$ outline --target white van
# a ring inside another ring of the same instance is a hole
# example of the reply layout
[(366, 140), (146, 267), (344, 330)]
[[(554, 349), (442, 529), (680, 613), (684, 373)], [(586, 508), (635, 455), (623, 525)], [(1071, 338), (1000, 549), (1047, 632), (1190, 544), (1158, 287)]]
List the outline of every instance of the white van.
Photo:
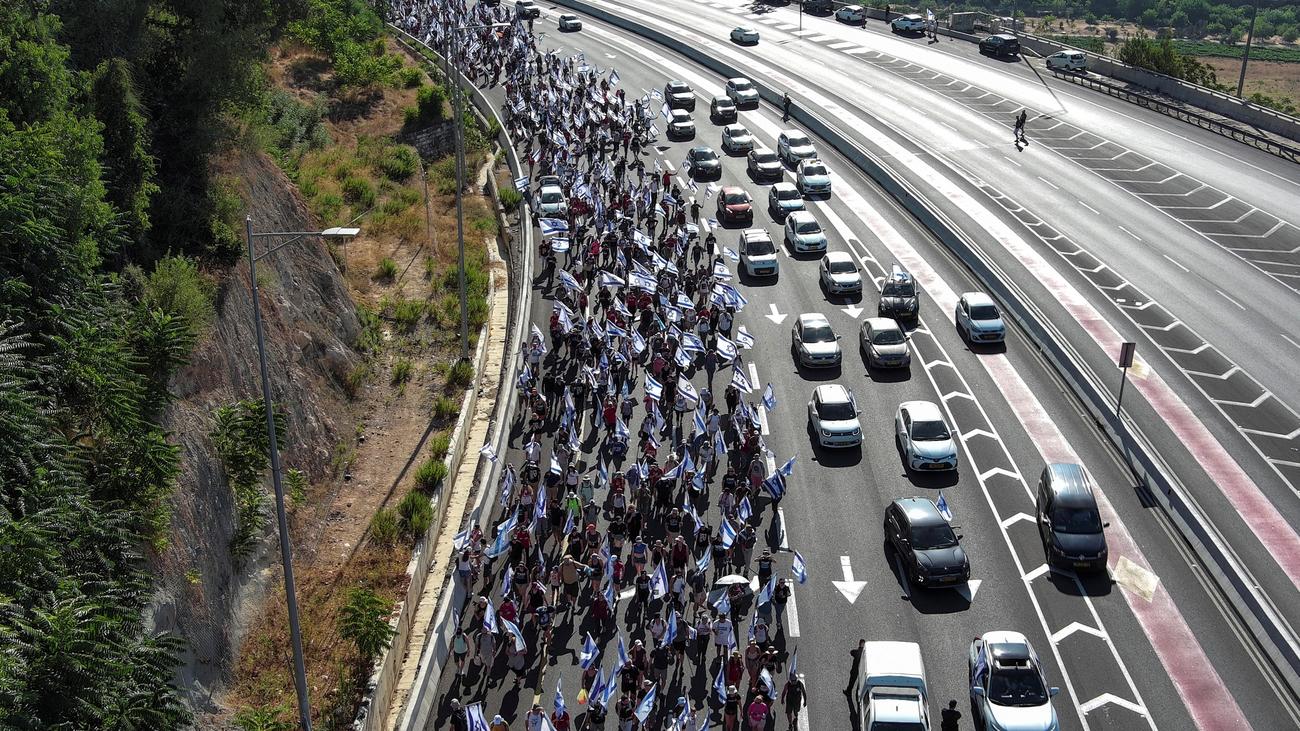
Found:
[(1087, 68), (1086, 56), (1082, 51), (1070, 50), (1064, 50), (1048, 56), (1046, 60), (1049, 70), (1058, 70), (1074, 72), (1085, 72)]
[(923, 663), (919, 645), (913, 642), (891, 641), (874, 641), (865, 643), (859, 661), (860, 686), (856, 695), (861, 731), (878, 731), (883, 728), (892, 731), (929, 731), (928, 694)]

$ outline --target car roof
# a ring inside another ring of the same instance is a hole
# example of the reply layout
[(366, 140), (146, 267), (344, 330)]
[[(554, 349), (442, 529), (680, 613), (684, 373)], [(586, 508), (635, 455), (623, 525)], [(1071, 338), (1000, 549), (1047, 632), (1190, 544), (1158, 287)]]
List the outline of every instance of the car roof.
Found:
[(1096, 503), (1090, 480), (1081, 465), (1068, 463), (1053, 463), (1045, 466), (1044, 471), (1051, 474), (1050, 484), (1057, 503), (1070, 507), (1095, 508)]
[(816, 219), (812, 213), (803, 209), (802, 211), (793, 211), (787, 218), (787, 222), (796, 225), (802, 223), (811, 222), (816, 223)]
[(901, 331), (901, 326), (893, 318), (877, 317), (871, 317), (864, 320), (864, 325), (870, 325), (872, 329), (877, 331), (891, 329)]
[(765, 147), (760, 146), (756, 146), (749, 154), (757, 156), (760, 155), (776, 155), (773, 151)]
[(918, 20), (922, 19), (922, 16), (918, 14), (913, 13), (911, 14), (907, 14), (901, 17), (908, 19), (913, 19)]
[(685, 110), (679, 109), (674, 109), (670, 112), (673, 117), (682, 117), (689, 118), (689, 112)]
[(825, 254), (823, 258), (829, 262), (853, 262), (852, 257), (847, 252), (839, 251), (830, 251)]
[(720, 192), (724, 195), (728, 195), (734, 193), (744, 193), (745, 191), (741, 186), (726, 186), (722, 187)]
[(816, 387), (815, 393), (821, 402), (825, 403), (847, 403), (850, 401), (848, 389), (843, 385), (836, 383), (823, 384)]
[[(737, 84), (741, 82), (748, 83), (752, 83), (748, 78), (744, 77), (733, 77), (726, 80), (731, 84)], [(742, 27), (737, 29), (745, 30), (746, 28)]]
[(725, 131), (733, 132), (743, 132), (748, 133), (748, 130), (741, 124), (737, 123), (734, 123), (723, 126)]
[(674, 79), (667, 82), (666, 86), (673, 87), (683, 87), (689, 89), (689, 85), (685, 82), (677, 79)]
[(576, 20), (578, 16), (571, 14), (562, 14), (559, 19), (570, 20)]
[(933, 501), (923, 497), (910, 497), (893, 500), (894, 504), (907, 516), (908, 523), (914, 526), (942, 525), (946, 523)]
[(912, 277), (908, 271), (899, 264), (896, 263), (891, 266), (889, 277), (890, 279), (903, 280), (911, 280)]
[(757, 239), (765, 239), (769, 241), (771, 240), (769, 235), (765, 229), (757, 228), (742, 230), (741, 237), (746, 240)]
[(912, 416), (914, 421), (934, 421), (943, 419), (942, 415), (937, 405), (933, 402), (917, 400), (904, 402), (899, 406), (900, 410), (905, 408)]
[(696, 154), (704, 152), (714, 152), (709, 146), (705, 145), (698, 145), (691, 148), (690, 151), (692, 154)]
[(784, 129), (786, 130), (781, 130), (779, 134), (786, 137), (801, 136), (807, 136), (802, 131), (795, 129)]
[(799, 162), (799, 168), (802, 169), (802, 168), (815, 165), (824, 166), (824, 164), (820, 158), (805, 158)]
[(806, 326), (824, 324), (829, 325), (829, 321), (827, 317), (820, 313), (803, 313), (798, 316), (799, 322)]
[(983, 292), (968, 292), (962, 294), (962, 299), (964, 299), (968, 305), (993, 305), (994, 303), (990, 296)]
[(781, 181), (772, 185), (773, 190), (788, 191), (792, 190), (797, 191), (797, 189), (794, 184), (786, 181)]
[(548, 191), (552, 189), (562, 192), (561, 188), (558, 184), (549, 182), (541, 186), (541, 191), (544, 192)]
[(1004, 40), (1018, 40), (1016, 37), (1010, 34), (1000, 33), (989, 37)]
[(987, 652), (993, 659), (995, 663), (1014, 661), (1018, 663), (1025, 663), (1031, 660), (1033, 655), (1028, 639), (1022, 633), (1011, 631), (996, 631), (986, 633), (981, 637), (987, 648)]
[(724, 103), (728, 105), (734, 105), (734, 102), (727, 96), (724, 95), (720, 96), (714, 96), (712, 99), (713, 103), (718, 104)]

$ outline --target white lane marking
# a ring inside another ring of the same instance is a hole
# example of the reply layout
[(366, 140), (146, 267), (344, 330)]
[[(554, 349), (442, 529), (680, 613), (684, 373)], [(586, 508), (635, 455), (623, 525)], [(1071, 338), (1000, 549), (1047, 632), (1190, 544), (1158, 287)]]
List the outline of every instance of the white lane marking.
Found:
[(1300, 350), (1300, 343), (1283, 333), (1279, 333), (1280, 336), (1286, 340), (1291, 344)]
[(1071, 622), (1070, 624), (1050, 636), (1053, 643), (1059, 643), (1067, 637), (1079, 631), (1089, 634), (1107, 641), (1108, 636), (1102, 631), (1090, 626), (1077, 622)]
[(1035, 580), (1045, 574), (1050, 570), (1047, 564), (1043, 563), (1028, 572), (1022, 574), (1022, 579), (1027, 583)]
[(1021, 164), (1017, 162), (1011, 158), (1007, 156), (1003, 155), (1004, 159), (1013, 165), (1017, 167), (1021, 167)]
[(1247, 310), (1243, 305), (1222, 291), (1217, 289), (1215, 291), (1222, 297), (1243, 311)]
[(800, 637), (800, 628), (797, 607), (796, 594), (792, 591), (787, 602), (785, 611), (788, 625), (787, 636), (791, 638), (796, 639)]
[(785, 520), (784, 509), (778, 507), (777, 512), (781, 528), (781, 538), (779, 548), (782, 551), (790, 551), (788, 540), (788, 532)]
[(867, 581), (854, 580), (849, 556), (841, 555), (840, 560), (843, 580), (831, 580), (833, 584), (850, 604), (854, 603), (866, 585)]
[(1037, 176), (1039, 180), (1050, 187), (1055, 190), (1059, 190), (1059, 187), (1047, 179), (1041, 176)]
[(1121, 225), (1117, 227), (1122, 231), (1127, 234), (1134, 239), (1140, 242), (1143, 240), (1140, 237), (1125, 227)]
[(1096, 215), (1100, 215), (1100, 212), (1096, 209), (1090, 206), (1086, 203), (1082, 201), (1077, 201), (1079, 205), (1083, 207), (1091, 212)]
[(1140, 715), (1146, 715), (1146, 710), (1141, 706), (1125, 699), (1114, 695), (1110, 693), (1104, 693), (1080, 705), (1085, 714), (1105, 704), (1114, 704), (1120, 706)]
[[(760, 404), (758, 408), (761, 434), (766, 435), (770, 434), (766, 407)], [(751, 385), (757, 389), (761, 389), (760, 383), (755, 363), (751, 361), (748, 365), (749, 376)]]
[(1017, 522), (1023, 521), (1033, 523), (1035, 518), (1023, 512), (1017, 512), (1017, 513), (1001, 521), (1001, 525), (1004, 529), (1009, 527)]

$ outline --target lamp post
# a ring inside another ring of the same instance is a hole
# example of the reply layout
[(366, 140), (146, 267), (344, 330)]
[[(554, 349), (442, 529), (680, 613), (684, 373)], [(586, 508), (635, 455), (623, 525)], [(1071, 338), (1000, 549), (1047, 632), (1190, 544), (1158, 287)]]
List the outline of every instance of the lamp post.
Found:
[(469, 360), (467, 296), (464, 231), (463, 191), (465, 184), (465, 164), (463, 127), (464, 121), (459, 80), (460, 74), (456, 58), (458, 54), (457, 44), (458, 32), (489, 28), (508, 27), (508, 23), (493, 23), (457, 26), (449, 30), (449, 51), (444, 55), (445, 73), (449, 83), (453, 109), (457, 183), (456, 196), (460, 312), (461, 320), (461, 360)]
[[(345, 240), (359, 234), (358, 228), (334, 228), (313, 232), (254, 232), (252, 219), (249, 215), (246, 219), (246, 238), (248, 250), (249, 272), (263, 399), (266, 416), (270, 462), (275, 497), (281, 557), (295, 669), (295, 681), (301, 730), (311, 731), (311, 720), (295, 586), (291, 558), (291, 551), (273, 409), (257, 281), (256, 262), (290, 244), (308, 237)], [(259, 255), (254, 250), (255, 239), (288, 236), (292, 238)]]
[(1251, 21), (1250, 22), (1246, 44), (1243, 55), (1237, 90), (1237, 97), (1242, 99), (1244, 84), (1251, 46), (1253, 39), (1258, 6), (1258, 0), (1256, 0), (1252, 5)]

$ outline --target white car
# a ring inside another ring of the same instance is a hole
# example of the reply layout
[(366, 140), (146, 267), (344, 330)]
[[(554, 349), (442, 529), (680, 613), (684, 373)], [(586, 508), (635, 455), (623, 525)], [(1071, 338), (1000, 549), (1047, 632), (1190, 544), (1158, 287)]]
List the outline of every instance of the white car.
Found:
[(900, 404), (896, 413), (895, 424), (896, 440), (903, 453), (909, 470), (925, 471), (955, 470), (959, 464), (953, 436), (945, 422), (937, 405), (927, 401), (910, 401)]
[(785, 181), (774, 184), (770, 189), (768, 199), (769, 210), (776, 215), (778, 221), (793, 212), (805, 210), (805, 205), (802, 197), (794, 184)]
[(826, 252), (821, 261), (820, 268), (820, 280), (826, 291), (831, 294), (860, 293), (862, 289), (862, 279), (858, 266), (849, 253), (841, 251)]
[(856, 5), (845, 5), (838, 9), (835, 14), (836, 19), (842, 22), (852, 24), (865, 22), (866, 16), (865, 10), (862, 6)]
[(757, 106), (759, 102), (759, 91), (749, 79), (742, 77), (728, 79), (725, 90), (726, 95), (739, 107), (750, 105)]
[(534, 0), (517, 0), (515, 5), (517, 17), (526, 20), (540, 17), (540, 9)]
[(777, 152), (783, 161), (792, 166), (797, 164), (800, 160), (818, 158), (817, 153), (810, 139), (802, 132), (792, 129), (779, 132), (777, 143)]
[(859, 412), (851, 390), (839, 384), (824, 384), (816, 387), (808, 404), (809, 424), (821, 446), (826, 447), (854, 447), (861, 445), (861, 426), (858, 418)]
[(1046, 60), (1046, 64), (1049, 70), (1059, 70), (1073, 72), (1084, 72), (1088, 69), (1086, 56), (1082, 51), (1064, 50), (1048, 56)]
[(955, 311), (955, 324), (964, 338), (970, 343), (996, 343), (1003, 342), (1005, 338), (1005, 326), (998, 307), (987, 294), (980, 292), (968, 292), (961, 295)]
[(558, 29), (561, 31), (577, 31), (582, 29), (582, 23), (578, 16), (570, 14), (564, 14), (559, 16), (558, 21)]
[(829, 172), (823, 162), (818, 159), (803, 159), (798, 165), (796, 180), (796, 185), (804, 196), (817, 195), (830, 195), (832, 190)]
[(682, 109), (671, 109), (667, 129), (667, 137), (675, 139), (690, 139), (694, 138), (696, 130), (690, 113)]
[(913, 32), (924, 31), (926, 28), (926, 21), (920, 14), (908, 14), (897, 17), (890, 21), (891, 31), (896, 33), (901, 32)]
[(759, 41), (759, 33), (755, 28), (742, 26), (731, 29), (730, 37), (733, 42), (740, 44), (757, 44)]
[(860, 328), (860, 346), (866, 357), (868, 367), (883, 368), (906, 368), (910, 366), (911, 354), (906, 334), (894, 319), (876, 317), (865, 319)]
[(828, 319), (820, 313), (805, 313), (799, 315), (792, 327), (791, 336), (791, 350), (799, 364), (810, 367), (834, 367), (841, 363), (842, 356), (839, 338), (833, 331)]
[(795, 253), (824, 252), (827, 247), (827, 239), (824, 231), (812, 213), (806, 210), (800, 210), (790, 213), (787, 217), (783, 229), (785, 242)]
[(975, 638), (969, 646), (968, 665), (970, 696), (976, 728), (1001, 731), (1056, 731), (1060, 725), (1051, 700), (1059, 692), (1059, 688), (1048, 686), (1042, 664), (1025, 635), (1012, 631), (992, 631)]
[(543, 185), (540, 189), (538, 199), (538, 211), (542, 216), (551, 217), (566, 217), (568, 212), (567, 201), (561, 188), (557, 185)]
[(767, 232), (762, 229), (747, 229), (740, 234), (739, 247), (740, 261), (746, 272), (752, 277), (769, 276), (776, 277), (779, 273), (779, 265), (776, 248)]
[(731, 124), (724, 127), (722, 133), (722, 149), (728, 153), (746, 153), (755, 148), (755, 141), (753, 135), (742, 124)]

